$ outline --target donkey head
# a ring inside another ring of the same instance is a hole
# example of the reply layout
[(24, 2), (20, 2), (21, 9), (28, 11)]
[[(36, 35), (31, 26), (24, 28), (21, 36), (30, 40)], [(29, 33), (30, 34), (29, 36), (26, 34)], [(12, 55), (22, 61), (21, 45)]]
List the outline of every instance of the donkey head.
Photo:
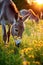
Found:
[(28, 15), (27, 13), (27, 15), (23, 17), (19, 15), (18, 16), (17, 20), (15, 19), (14, 18), (14, 22), (12, 26), (11, 32), (13, 36), (21, 37), (22, 39), (22, 34), (24, 30), (24, 21), (27, 19)]
[(24, 29), (24, 23), (23, 23), (26, 19), (28, 16), (29, 15), (27, 15), (23, 17), (19, 16), (18, 17), (17, 21), (15, 18), (14, 21), (15, 21), (12, 26), (11, 31), (11, 33), (13, 37), (16, 36), (19, 38), (17, 39), (15, 39), (14, 37), (14, 39), (16, 43), (17, 46), (21, 41), (22, 36)]
[(17, 21), (14, 19), (15, 22), (13, 24), (11, 30), (11, 32), (13, 36), (22, 37), (22, 34), (24, 30), (24, 25), (23, 24), (22, 17), (19, 17)]

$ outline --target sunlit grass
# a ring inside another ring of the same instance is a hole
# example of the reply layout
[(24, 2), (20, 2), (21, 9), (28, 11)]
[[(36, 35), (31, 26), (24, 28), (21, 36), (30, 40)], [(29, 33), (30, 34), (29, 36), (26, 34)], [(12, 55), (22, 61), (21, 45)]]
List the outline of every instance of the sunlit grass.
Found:
[(26, 22), (25, 20), (25, 29), (23, 33), (22, 40), (19, 48), (15, 46), (15, 43), (13, 38), (11, 34), (10, 39), (10, 43), (9, 41), (8, 45), (4, 45), (4, 43), (2, 37), (2, 28), (0, 24), (0, 65), (43, 65), (43, 20), (40, 20), (39, 23), (34, 22), (36, 21), (32, 22), (31, 20), (27, 20)]

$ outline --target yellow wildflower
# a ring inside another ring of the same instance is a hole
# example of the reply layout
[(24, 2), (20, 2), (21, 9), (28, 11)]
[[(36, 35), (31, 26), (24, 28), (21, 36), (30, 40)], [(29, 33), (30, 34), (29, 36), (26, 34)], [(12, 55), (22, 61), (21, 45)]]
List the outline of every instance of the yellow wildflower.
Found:
[(34, 55), (29, 55), (29, 58), (34, 58)]
[(30, 65), (30, 62), (26, 61), (23, 61), (23, 65)]

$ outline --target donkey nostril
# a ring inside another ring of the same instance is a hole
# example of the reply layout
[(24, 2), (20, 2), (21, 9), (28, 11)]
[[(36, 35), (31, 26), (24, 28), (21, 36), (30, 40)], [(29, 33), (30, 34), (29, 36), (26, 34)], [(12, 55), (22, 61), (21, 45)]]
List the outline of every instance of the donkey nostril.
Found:
[(15, 31), (18, 32), (17, 28)]

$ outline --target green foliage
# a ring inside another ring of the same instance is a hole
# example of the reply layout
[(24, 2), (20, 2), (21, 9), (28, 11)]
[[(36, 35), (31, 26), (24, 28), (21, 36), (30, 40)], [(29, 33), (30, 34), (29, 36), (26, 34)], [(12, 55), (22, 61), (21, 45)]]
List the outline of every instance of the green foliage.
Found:
[(27, 0), (13, 0), (19, 10), (22, 9), (27, 9), (29, 6), (26, 1)]

